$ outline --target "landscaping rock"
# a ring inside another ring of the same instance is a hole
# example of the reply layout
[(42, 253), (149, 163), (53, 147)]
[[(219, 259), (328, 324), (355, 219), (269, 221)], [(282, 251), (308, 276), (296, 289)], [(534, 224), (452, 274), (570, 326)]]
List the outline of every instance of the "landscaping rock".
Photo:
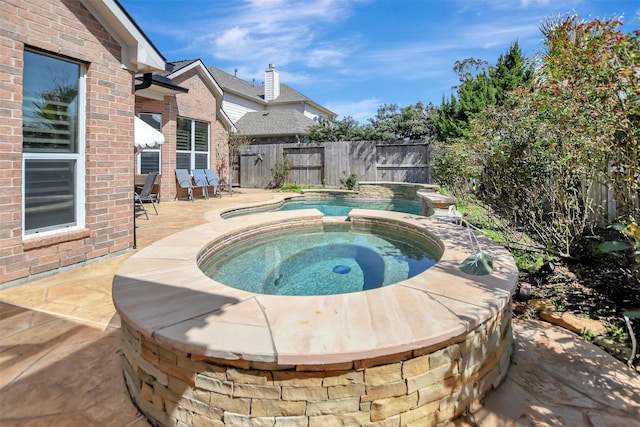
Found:
[(606, 327), (601, 322), (590, 319), (578, 317), (571, 313), (564, 312), (544, 311), (539, 312), (541, 319), (562, 327), (575, 333), (580, 335), (587, 334), (587, 333), (594, 336), (601, 335), (605, 335), (607, 331)]
[(517, 296), (518, 299), (524, 301), (528, 300), (531, 296), (531, 291), (532, 287), (530, 283), (524, 282), (522, 282), (519, 287), (518, 293)]
[(533, 299), (528, 302), (528, 303), (535, 311), (539, 313), (543, 311), (551, 312), (555, 311), (555, 305), (548, 301), (549, 300), (539, 299)]

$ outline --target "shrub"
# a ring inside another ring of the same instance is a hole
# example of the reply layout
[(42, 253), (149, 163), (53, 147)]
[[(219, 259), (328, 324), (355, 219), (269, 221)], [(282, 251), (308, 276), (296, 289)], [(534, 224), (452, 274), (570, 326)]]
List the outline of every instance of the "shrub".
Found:
[(460, 139), (445, 143), (436, 143), (432, 162), (433, 173), (436, 181), (449, 192), (458, 199), (465, 199), (473, 188), (473, 179), (479, 176), (480, 170), (478, 166), (474, 150), (469, 143)]
[(353, 190), (356, 188), (357, 184), (357, 176), (354, 172), (347, 177), (340, 180), (341, 184), (348, 190)]
[(292, 165), (291, 161), (285, 156), (275, 162), (271, 168), (271, 171), (273, 175), (273, 179), (274, 187), (279, 188), (284, 184)]

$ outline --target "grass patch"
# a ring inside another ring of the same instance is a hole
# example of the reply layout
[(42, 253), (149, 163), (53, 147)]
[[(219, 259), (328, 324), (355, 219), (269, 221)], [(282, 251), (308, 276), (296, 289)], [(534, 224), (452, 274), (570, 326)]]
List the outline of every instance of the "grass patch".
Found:
[(300, 184), (295, 182), (293, 183), (286, 183), (281, 186), (278, 190), (280, 192), (294, 192), (299, 193), (304, 190), (317, 189), (323, 189), (327, 188), (326, 186), (322, 185), (323, 186), (308, 184)]
[(545, 263), (551, 259), (548, 255), (528, 252), (516, 250), (511, 250), (511, 253), (514, 258), (516, 265), (519, 270), (527, 273), (532, 274), (538, 271)]
[(300, 184), (296, 183), (286, 183), (281, 186), (278, 191), (281, 192), (291, 192), (300, 193), (303, 189), (303, 188)]

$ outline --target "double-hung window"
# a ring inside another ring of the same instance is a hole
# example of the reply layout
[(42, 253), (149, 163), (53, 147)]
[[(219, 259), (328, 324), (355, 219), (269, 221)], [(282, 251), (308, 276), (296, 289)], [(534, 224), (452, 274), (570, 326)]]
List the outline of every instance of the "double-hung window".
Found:
[(22, 109), (23, 123), (23, 231), (25, 237), (67, 229), (84, 227), (84, 187), (85, 67), (79, 63), (25, 49), (24, 56), (23, 101)]
[[(138, 153), (138, 173), (146, 175), (151, 172), (156, 172), (161, 173), (161, 149), (158, 147), (154, 147), (150, 148), (145, 148)], [(161, 126), (161, 114), (149, 113), (139, 113), (139, 118), (158, 131), (162, 133)]]
[(177, 124), (176, 147), (176, 168), (181, 169), (205, 169), (209, 167), (209, 123), (181, 117), (177, 117)]

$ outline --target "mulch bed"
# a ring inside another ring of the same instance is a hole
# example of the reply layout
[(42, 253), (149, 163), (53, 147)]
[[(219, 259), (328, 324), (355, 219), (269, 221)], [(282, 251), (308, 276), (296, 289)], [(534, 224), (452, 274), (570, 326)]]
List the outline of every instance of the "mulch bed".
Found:
[[(520, 283), (531, 283), (531, 298), (548, 300), (555, 305), (558, 311), (565, 311), (600, 321), (609, 329), (609, 338), (630, 348), (631, 342), (622, 314), (625, 309), (640, 308), (640, 282), (632, 274), (628, 260), (610, 255), (583, 259), (579, 261), (552, 261), (533, 274), (520, 273)], [(536, 317), (537, 313), (531, 308), (525, 309), (521, 303), (517, 316)], [(636, 337), (640, 339), (640, 321), (633, 324)], [(616, 357), (620, 357), (612, 352)]]

